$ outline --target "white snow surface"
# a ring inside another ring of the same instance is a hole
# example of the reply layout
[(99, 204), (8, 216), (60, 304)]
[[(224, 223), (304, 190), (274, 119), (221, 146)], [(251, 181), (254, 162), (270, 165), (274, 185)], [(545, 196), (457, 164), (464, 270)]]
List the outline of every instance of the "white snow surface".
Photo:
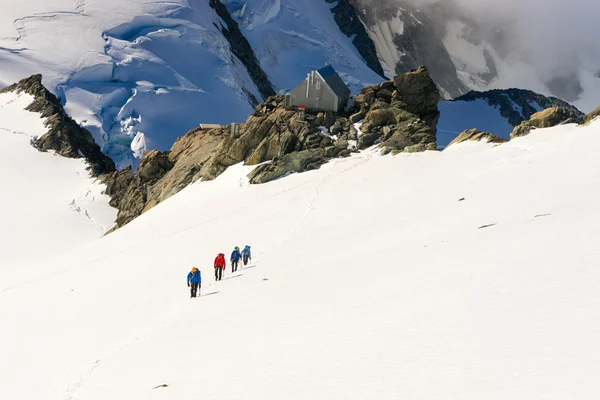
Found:
[[(444, 151), (381, 157), (375, 149), (332, 162), (317, 170), (250, 187), (245, 176), (252, 168), (237, 165), (214, 181), (193, 184), (121, 229), (96, 242), (31, 266), (29, 277), (11, 276), (0, 281), (0, 398), (13, 399), (206, 399), (454, 399), (471, 400), (590, 399), (599, 397), (600, 321), (597, 316), (600, 305), (600, 249), (600, 120), (584, 128), (570, 125), (540, 130), (506, 144), (463, 143)], [(250, 266), (216, 284), (212, 277), (212, 263), (216, 253), (251, 244), (254, 258)], [(202, 298), (190, 299), (184, 280), (192, 265), (202, 269)]]
[(334, 19), (331, 9), (336, 3), (330, 4), (322, 0), (223, 0), (233, 17), (239, 24), (241, 30), (252, 46), (257, 57), (277, 90), (290, 90), (297, 86), (311, 71), (322, 67), (327, 63), (332, 64), (355, 95), (362, 87), (382, 82), (384, 78), (380, 77), (368, 67), (349, 37), (345, 36), (340, 30)]
[(146, 148), (131, 147), (132, 142), (139, 132), (143, 133), (147, 148), (163, 150), (169, 149), (176, 138), (200, 123), (228, 123), (235, 120), (242, 121), (253, 111), (243, 90), (260, 97), (244, 66), (231, 52), (229, 44), (219, 30), (224, 23), (206, 1), (188, 0), (157, 1), (135, 0), (122, 1), (116, 0), (3, 0), (0, 16), (0, 86), (9, 84), (35, 73), (43, 73), (43, 83), (62, 99), (68, 113), (92, 133), (95, 139), (120, 167), (131, 164), (135, 166)]
[[(31, 140), (42, 135), (47, 131), (39, 114), (23, 110), (33, 101), (33, 97), (26, 94), (0, 93), (0, 167), (3, 191), (0, 200), (0, 241), (2, 245), (0, 253), (0, 281), (5, 290), (9, 276), (21, 276), (29, 280), (45, 271), (44, 260), (99, 238), (114, 225), (117, 211), (108, 205), (109, 197), (103, 194), (104, 186), (90, 177), (83, 159), (69, 159), (50, 153), (41, 153), (31, 145)], [(33, 272), (25, 267), (31, 263), (39, 263)], [(3, 330), (10, 326), (2, 324)]]

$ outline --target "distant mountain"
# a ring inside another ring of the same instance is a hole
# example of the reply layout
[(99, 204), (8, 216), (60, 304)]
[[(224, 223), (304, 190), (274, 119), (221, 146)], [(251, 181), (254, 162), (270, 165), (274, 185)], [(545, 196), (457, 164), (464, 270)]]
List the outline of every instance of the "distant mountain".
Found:
[(517, 52), (510, 46), (514, 39), (510, 25), (490, 25), (478, 20), (452, 0), (433, 2), (424, 5), (414, 0), (349, 0), (357, 11), (357, 16), (363, 23), (376, 48), (379, 59), (387, 77), (413, 69), (422, 64), (427, 66), (446, 99), (454, 98), (473, 90), (483, 91), (498, 88), (519, 87), (558, 97), (573, 103), (590, 112), (600, 101), (600, 73), (565, 64), (562, 69), (549, 75), (541, 73), (526, 55)]
[(437, 141), (439, 147), (444, 147), (465, 130), (474, 128), (483, 131), (492, 133), (504, 139), (509, 139), (514, 128), (524, 121), (529, 119), (535, 113), (551, 107), (560, 107), (578, 118), (583, 118), (585, 114), (569, 103), (557, 98), (544, 96), (529, 90), (512, 89), (492, 90), (484, 92), (473, 91), (453, 100), (440, 102), (439, 107), (441, 115), (438, 126)]

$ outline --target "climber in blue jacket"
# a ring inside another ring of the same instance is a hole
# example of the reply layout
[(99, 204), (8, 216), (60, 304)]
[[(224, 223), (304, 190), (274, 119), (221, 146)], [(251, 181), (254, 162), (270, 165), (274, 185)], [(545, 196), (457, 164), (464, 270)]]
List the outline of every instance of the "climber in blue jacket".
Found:
[(230, 259), (232, 267), (232, 273), (236, 272), (239, 261), (242, 257), (239, 247), (236, 246), (233, 251)]
[(242, 251), (241, 253), (243, 258), (243, 264), (246, 265), (247, 265), (248, 261), (252, 259), (251, 254), (251, 249), (249, 245), (246, 245)]
[(201, 289), (201, 275), (200, 270), (193, 266), (192, 271), (188, 273), (187, 278), (187, 284), (191, 289), (191, 298), (196, 297), (197, 297), (197, 292), (200, 287)]

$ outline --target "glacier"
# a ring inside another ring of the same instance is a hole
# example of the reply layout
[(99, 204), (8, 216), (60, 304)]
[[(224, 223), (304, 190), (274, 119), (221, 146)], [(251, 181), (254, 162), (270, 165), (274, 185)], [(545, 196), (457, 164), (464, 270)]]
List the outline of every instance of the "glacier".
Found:
[(168, 150), (176, 138), (200, 123), (226, 123), (245, 120), (252, 111), (249, 96), (261, 97), (243, 64), (231, 53), (230, 46), (220, 30), (225, 24), (205, 1), (178, 0), (165, 2), (98, 0), (59, 1), (50, 2), (14, 2), (0, 17), (0, 84), (7, 85), (35, 73), (43, 73), (45, 85), (60, 98), (67, 112), (91, 133), (104, 150), (121, 168), (128, 165), (136, 166), (145, 149)]

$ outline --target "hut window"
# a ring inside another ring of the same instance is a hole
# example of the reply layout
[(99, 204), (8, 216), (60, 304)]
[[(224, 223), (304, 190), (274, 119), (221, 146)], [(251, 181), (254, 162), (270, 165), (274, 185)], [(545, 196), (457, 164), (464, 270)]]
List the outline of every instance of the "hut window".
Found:
[(319, 90), (321, 89), (321, 82), (316, 82), (316, 89)]

